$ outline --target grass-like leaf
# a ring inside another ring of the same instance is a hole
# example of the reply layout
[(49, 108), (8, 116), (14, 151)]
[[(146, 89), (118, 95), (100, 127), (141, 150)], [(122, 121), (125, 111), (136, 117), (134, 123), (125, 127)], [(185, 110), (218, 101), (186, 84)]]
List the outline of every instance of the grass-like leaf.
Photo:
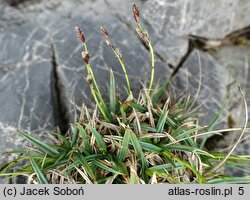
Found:
[(35, 161), (32, 157), (31, 155), (29, 158), (31, 163), (34, 170), (37, 175), (38, 181), (39, 179), (40, 184), (48, 184), (48, 182), (41, 170)]
[(164, 149), (159, 146), (146, 142), (140, 141), (140, 144), (143, 149), (150, 152), (159, 153), (163, 151)]
[(66, 164), (70, 161), (66, 158), (67, 159), (63, 158), (65, 159), (60, 159), (60, 160), (56, 162), (51, 162), (54, 164), (51, 164), (45, 167), (44, 170), (48, 171), (46, 170), (52, 170), (58, 167), (65, 166), (65, 164)]
[(90, 136), (86, 133), (85, 129), (79, 124), (77, 126), (80, 134), (82, 137), (85, 147), (86, 151), (90, 153), (91, 153), (92, 149), (92, 148), (90, 144), (90, 143), (89, 139), (90, 141)]
[(168, 111), (168, 102), (166, 102), (164, 106), (161, 114), (158, 121), (156, 128), (157, 133), (162, 133), (163, 130), (166, 122)]
[(109, 93), (110, 99), (110, 111), (113, 113), (115, 113), (116, 107), (116, 94), (115, 81), (114, 74), (112, 70), (110, 68), (110, 82), (109, 91), (110, 95)]
[(114, 169), (109, 167), (101, 162), (97, 160), (95, 160), (91, 162), (96, 166), (101, 168), (109, 172), (116, 174), (122, 174), (122, 173)]
[(147, 108), (145, 108), (145, 107), (138, 104), (134, 102), (130, 102), (129, 105), (133, 108), (139, 111), (140, 112), (144, 113), (147, 112)]
[(88, 163), (84, 157), (84, 156), (78, 153), (74, 153), (74, 155), (79, 162), (81, 163), (88, 174), (91, 178), (93, 180), (95, 180), (95, 176), (91, 168), (90, 168)]
[(54, 132), (53, 135), (57, 136), (59, 140), (61, 140), (65, 146), (66, 147), (70, 149), (71, 148), (71, 144), (70, 143), (66, 137), (59, 133)]
[(190, 169), (196, 176), (197, 177), (197, 181), (200, 183), (206, 183), (206, 179), (193, 167), (188, 163), (184, 161), (183, 161), (179, 158), (176, 156), (174, 156), (174, 159), (178, 161), (184, 170), (185, 166), (186, 167)]
[[(101, 154), (92, 154), (94, 155), (89, 155), (85, 157), (85, 160), (88, 162), (99, 159), (102, 159), (103, 157), (103, 155)], [(69, 171), (73, 169), (75, 167), (76, 167), (81, 164), (79, 160), (77, 160), (73, 162), (65, 168), (64, 168), (62, 172)]]
[(97, 143), (97, 145), (101, 153), (105, 154), (107, 152), (107, 148), (105, 142), (104, 142), (102, 137), (94, 128), (87, 124), (86, 123), (86, 127), (91, 131), (95, 138)]
[(170, 171), (178, 169), (181, 169), (181, 164), (179, 163), (175, 163), (175, 166), (174, 166), (171, 164), (164, 164), (151, 167), (146, 170), (149, 171), (153, 171), (151, 172), (158, 171)]
[(75, 126), (71, 126), (72, 131), (71, 144), (72, 148), (74, 146), (77, 140), (78, 134), (78, 128)]
[(162, 145), (162, 148), (169, 151), (173, 150), (177, 151), (181, 151), (190, 152), (194, 151), (200, 154), (201, 155), (205, 155), (209, 157), (213, 157), (213, 155), (208, 152), (204, 150), (202, 150), (198, 148), (196, 148), (191, 146), (183, 145), (175, 144), (177, 145), (165, 146), (163, 147)]
[(53, 157), (56, 157), (57, 156), (59, 152), (54, 148), (50, 146), (45, 143), (44, 143), (37, 139), (23, 132), (18, 132), (20, 135), (29, 141), (35, 146), (43, 151)]
[(136, 172), (133, 168), (132, 166), (130, 170), (130, 175), (129, 184), (139, 184), (140, 183), (140, 179)]
[(141, 163), (141, 166), (143, 170), (146, 170), (147, 166), (148, 168), (147, 162), (144, 157), (143, 151), (139, 141), (137, 137), (132, 131), (128, 130), (130, 135), (130, 139), (133, 146), (136, 154), (138, 158), (140, 163)]
[(122, 141), (122, 146), (121, 150), (119, 154), (119, 160), (124, 161), (125, 157), (126, 157), (126, 153), (127, 153), (130, 140), (130, 134), (128, 130), (126, 130)]

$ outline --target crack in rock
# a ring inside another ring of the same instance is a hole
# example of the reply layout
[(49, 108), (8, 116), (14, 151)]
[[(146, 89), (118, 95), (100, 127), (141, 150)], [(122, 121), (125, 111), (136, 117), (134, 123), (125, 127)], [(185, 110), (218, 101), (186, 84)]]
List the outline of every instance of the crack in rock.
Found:
[(53, 69), (52, 70), (51, 82), (52, 98), (54, 106), (53, 107), (54, 111), (54, 115), (55, 123), (59, 128), (61, 133), (64, 134), (67, 132), (69, 123), (69, 118), (67, 114), (69, 113), (68, 110), (69, 110), (65, 99), (66, 99), (65, 95), (64, 88), (63, 84), (61, 83), (60, 76), (58, 72), (58, 61), (57, 63), (55, 48), (53, 42), (51, 42), (51, 50), (52, 52), (51, 61)]
[(4, 0), (4, 2), (5, 2), (10, 6), (14, 7), (18, 7), (19, 5), (27, 2), (30, 3), (34, 3), (39, 1), (40, 0), (33, 1), (35, 0)]

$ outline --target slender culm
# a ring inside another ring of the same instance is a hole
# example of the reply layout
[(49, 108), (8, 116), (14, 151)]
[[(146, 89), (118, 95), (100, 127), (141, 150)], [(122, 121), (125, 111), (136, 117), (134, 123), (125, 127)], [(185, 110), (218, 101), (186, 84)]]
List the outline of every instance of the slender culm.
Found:
[(126, 80), (127, 85), (128, 95), (131, 93), (131, 88), (129, 78), (127, 73), (126, 68), (124, 61), (122, 57), (122, 55), (119, 50), (120, 49), (115, 48), (111, 42), (107, 31), (102, 27), (100, 27), (100, 32), (102, 33), (106, 40), (106, 42), (110, 48), (111, 48), (118, 60), (121, 66), (124, 73), (124, 76)]

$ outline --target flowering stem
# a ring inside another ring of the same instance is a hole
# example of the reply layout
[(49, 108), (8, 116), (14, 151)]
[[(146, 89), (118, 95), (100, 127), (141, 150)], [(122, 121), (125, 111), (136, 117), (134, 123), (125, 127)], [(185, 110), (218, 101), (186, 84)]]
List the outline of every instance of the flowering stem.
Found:
[(151, 56), (151, 76), (148, 91), (149, 96), (153, 85), (154, 80), (155, 66), (154, 53), (152, 45), (150, 41), (150, 39), (147, 33), (143, 28), (141, 25), (140, 21), (140, 17), (139, 10), (135, 3), (134, 3), (132, 7), (132, 10), (137, 26), (136, 30), (141, 39), (142, 39), (149, 48)]
[(149, 87), (149, 91), (148, 92), (150, 95), (150, 91), (151, 91), (154, 79), (155, 65), (154, 57), (154, 53), (153, 48), (150, 42), (149, 43), (149, 47), (151, 55), (151, 77)]
[(85, 38), (83, 32), (77, 27), (75, 27), (75, 30), (78, 37), (83, 44), (84, 51), (82, 53), (82, 57), (84, 62), (85, 62), (87, 69), (87, 73), (88, 73), (87, 77), (87, 81), (89, 84), (91, 91), (93, 97), (97, 105), (106, 121), (110, 122), (113, 121), (113, 117), (112, 116), (109, 112), (107, 107), (103, 99), (101, 94), (93, 72), (89, 61), (90, 60), (90, 56), (88, 50)]
[(148, 35), (144, 29), (142, 27), (140, 23), (138, 23), (137, 26), (138, 26), (139, 34), (140, 36), (148, 47), (150, 51), (151, 57), (151, 75), (148, 91), (149, 96), (150, 95), (150, 91), (151, 92), (154, 80), (155, 69), (155, 65), (154, 52), (153, 47), (150, 40)]
[[(93, 97), (97, 105), (106, 121), (108, 121), (109, 123), (110, 120), (102, 106), (99, 101), (96, 95), (96, 94), (93, 83), (92, 82), (91, 80), (89, 83), (89, 84), (91, 91)], [(89, 65), (88, 67), (90, 67)]]
[(111, 48), (114, 53), (119, 61), (120, 64), (123, 70), (125, 78), (127, 83), (128, 95), (130, 95), (131, 91), (130, 83), (129, 80), (128, 75), (127, 73), (125, 64), (123, 60), (122, 55), (119, 51), (119, 49), (115, 48), (111, 42), (107, 31), (102, 27), (100, 27), (100, 30), (104, 37), (105, 37), (107, 45)]
[(131, 92), (131, 88), (128, 76), (126, 69), (126, 67), (123, 61), (117, 53), (118, 52), (114, 51), (115, 54), (118, 59), (123, 70), (124, 74), (127, 84), (128, 92), (128, 96)]
[[(88, 74), (92, 77), (94, 84), (93, 89), (96, 88), (97, 93), (98, 97), (100, 100), (103, 106), (107, 109), (107, 107), (103, 99), (101, 94), (97, 83), (93, 72), (90, 64), (88, 63), (87, 65), (86, 63), (87, 69)], [(86, 43), (83, 43), (85, 52), (88, 52), (88, 49)]]

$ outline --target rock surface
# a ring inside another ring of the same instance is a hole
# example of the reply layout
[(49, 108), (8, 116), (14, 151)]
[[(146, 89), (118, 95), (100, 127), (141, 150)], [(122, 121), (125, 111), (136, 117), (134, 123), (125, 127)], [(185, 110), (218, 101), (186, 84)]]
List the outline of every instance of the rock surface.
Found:
[[(21, 129), (39, 137), (43, 137), (45, 130), (53, 130), (57, 126), (65, 130), (65, 123), (69, 122), (73, 106), (71, 102), (75, 99), (76, 104), (80, 107), (83, 100), (86, 104), (91, 105), (90, 91), (84, 79), (86, 71), (80, 55), (82, 48), (74, 33), (74, 26), (79, 26), (85, 34), (91, 55), (91, 63), (98, 81), (102, 87), (102, 91), (106, 91), (106, 84), (109, 79), (109, 69), (112, 68), (115, 73), (117, 82), (121, 83), (118, 91), (122, 92), (124, 80), (120, 66), (98, 30), (99, 26), (103, 26), (108, 30), (111, 40), (122, 52), (129, 75), (136, 86), (133, 90), (140, 90), (140, 81), (144, 82), (148, 80), (150, 69), (149, 53), (139, 40), (134, 29), (135, 25), (131, 12), (131, 5), (133, 1), (111, 0), (78, 0), (74, 1), (66, 0), (62, 1), (56, 0), (40, 1), (36, 0), (16, 1), (5, 0), (0, 3), (0, 66), (0, 153), (22, 146), (24, 142), (16, 135), (16, 129)], [(187, 40), (183, 39), (182, 35), (193, 34), (213, 38), (221, 38), (233, 30), (249, 25), (250, 9), (250, 2), (246, 0), (212, 0), (208, 2), (197, 0), (137, 0), (136, 2), (141, 10), (143, 23), (150, 34), (156, 54), (156, 79), (164, 79), (173, 70), (168, 64), (176, 65), (183, 56), (187, 50)], [(223, 100), (229, 82), (240, 77), (240, 83), (245, 92), (247, 101), (250, 107), (250, 90), (249, 75), (250, 49), (230, 47), (219, 50), (214, 54), (195, 51), (190, 55), (175, 78), (175, 87), (179, 94), (187, 89), (192, 96), (197, 98), (196, 105), (200, 105), (204, 114), (204, 121), (209, 121), (219, 109)], [(239, 93), (235, 92), (233, 99), (236, 103), (230, 109), (237, 125), (242, 126), (243, 119), (239, 119), (237, 112), (241, 106)], [(244, 142), (237, 148), (236, 153), (250, 153)], [(10, 158), (5, 155), (0, 157), (0, 165)], [(234, 140), (235, 133), (227, 137), (229, 142)]]

